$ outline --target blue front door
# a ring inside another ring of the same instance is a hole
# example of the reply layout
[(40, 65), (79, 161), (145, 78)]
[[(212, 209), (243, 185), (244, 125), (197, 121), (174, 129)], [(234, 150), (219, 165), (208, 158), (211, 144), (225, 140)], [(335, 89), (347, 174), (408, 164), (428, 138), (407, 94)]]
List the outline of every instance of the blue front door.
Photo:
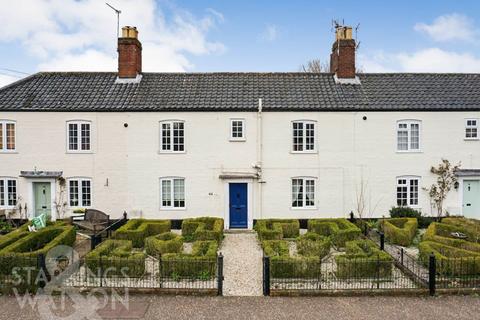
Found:
[(230, 228), (247, 228), (248, 213), (247, 212), (248, 205), (247, 204), (247, 183), (229, 183), (229, 204)]

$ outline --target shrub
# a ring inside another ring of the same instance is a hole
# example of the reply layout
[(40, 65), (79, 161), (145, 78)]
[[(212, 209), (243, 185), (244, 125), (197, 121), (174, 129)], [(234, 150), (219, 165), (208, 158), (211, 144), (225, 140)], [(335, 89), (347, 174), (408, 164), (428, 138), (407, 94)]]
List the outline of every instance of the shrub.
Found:
[(463, 218), (464, 217), (447, 217), (449, 218), (444, 218), (440, 221), (443, 223), (455, 226), (462, 227), (469, 235), (469, 241), (480, 243), (480, 222), (479, 220)]
[(266, 219), (264, 220), (257, 220), (255, 227), (255, 229), (257, 232), (260, 240), (280, 240), (284, 238), (294, 238), (298, 237), (300, 228), (299, 221), (294, 219)]
[(184, 277), (190, 279), (208, 280), (215, 276), (216, 268), (216, 259), (218, 247), (217, 241), (213, 240), (209, 240), (205, 241), (197, 241), (193, 243), (192, 252), (191, 254), (177, 253), (167, 253), (161, 256), (160, 271), (161, 277), (164, 277), (177, 279), (180, 277)]
[(261, 242), (261, 243), (265, 256), (273, 257), (278, 256), (284, 256), (288, 257), (289, 255), (289, 246), (287, 241), (283, 240), (265, 240)]
[(270, 258), (270, 274), (272, 278), (314, 278), (318, 279), (320, 276), (321, 268), (320, 270), (321, 264), (319, 258), (315, 257), (301, 257), (279, 256), (275, 256)]
[(392, 272), (393, 260), (386, 252), (382, 251), (370, 240), (356, 240), (346, 242), (346, 254), (335, 257), (337, 267), (336, 274), (338, 278), (375, 277), (390, 277)]
[(223, 219), (219, 218), (211, 217), (202, 217), (198, 218), (194, 218), (188, 219), (183, 220), (182, 225), (182, 236), (187, 240), (193, 241), (204, 240), (214, 240), (220, 243), (223, 238), (224, 223)]
[(163, 233), (158, 235), (149, 237), (145, 239), (145, 248), (148, 255), (154, 256), (158, 256), (167, 253), (180, 253), (183, 248), (183, 241), (181, 237), (171, 232)]
[[(471, 239), (476, 237), (471, 232), (463, 227), (459, 226), (442, 223), (435, 222), (430, 225), (427, 229), (423, 236), (423, 241), (431, 241), (443, 244), (449, 246), (461, 249), (480, 253), (480, 244), (473, 242), (467, 240)], [(467, 239), (466, 240), (455, 238), (451, 235), (454, 232), (461, 232), (467, 235)]]
[(145, 272), (145, 254), (140, 252), (132, 252), (132, 242), (128, 240), (106, 240), (86, 255), (85, 262), (90, 272), (97, 276), (110, 277), (114, 276), (127, 277), (141, 277)]
[(409, 207), (392, 207), (390, 210), (390, 217), (393, 218), (416, 218), (418, 223), (419, 228), (427, 228), (431, 222), (433, 222), (435, 218), (422, 216), (422, 213), (419, 211)]
[(407, 246), (411, 245), (412, 241), (416, 235), (418, 223), (416, 218), (393, 218), (391, 219), (384, 219), (380, 220), (380, 227), (383, 231), (387, 240), (389, 240), (391, 243), (403, 246)]
[(128, 240), (132, 241), (132, 245), (136, 248), (140, 248), (144, 246), (145, 237), (146, 238), (150, 236), (167, 232), (170, 232), (171, 228), (171, 224), (170, 220), (154, 220), (136, 219), (132, 219), (113, 233), (112, 238), (119, 240)]
[(338, 219), (313, 219), (308, 221), (308, 231), (316, 233), (323, 236), (327, 236), (331, 238), (334, 245), (338, 247), (344, 247), (346, 242), (357, 239), (361, 234), (361, 230), (357, 226), (343, 218)]
[(436, 259), (436, 269), (437, 273), (456, 276), (463, 275), (471, 275), (480, 273), (480, 253), (466, 250), (441, 243), (430, 241), (422, 241), (419, 245), (420, 260), (428, 267), (429, 261), (429, 256), (433, 253)]
[(297, 239), (297, 250), (300, 255), (305, 256), (314, 256), (322, 258), (326, 256), (330, 252), (331, 241), (328, 237), (320, 236), (319, 234), (308, 232)]

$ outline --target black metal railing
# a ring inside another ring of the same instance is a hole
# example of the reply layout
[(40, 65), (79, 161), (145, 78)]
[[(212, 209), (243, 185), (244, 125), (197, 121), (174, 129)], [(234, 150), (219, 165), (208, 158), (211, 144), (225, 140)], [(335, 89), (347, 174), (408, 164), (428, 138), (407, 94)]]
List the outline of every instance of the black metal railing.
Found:
[(123, 217), (105, 228), (92, 235), (91, 236), (91, 250), (94, 250), (98, 244), (100, 244), (103, 240), (108, 238), (111, 236), (112, 232), (116, 230), (128, 222), (127, 215), (124, 211), (123, 216)]

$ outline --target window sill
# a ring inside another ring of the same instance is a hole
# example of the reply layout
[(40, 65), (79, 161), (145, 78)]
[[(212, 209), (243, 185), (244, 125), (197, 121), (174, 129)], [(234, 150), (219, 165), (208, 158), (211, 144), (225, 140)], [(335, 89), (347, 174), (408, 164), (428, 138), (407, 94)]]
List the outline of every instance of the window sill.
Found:
[(186, 207), (181, 208), (167, 207), (162, 207), (161, 206), (160, 211), (185, 211), (187, 210)]
[(0, 151), (0, 154), (18, 154), (19, 152), (15, 150), (9, 151), (2, 151), (4, 150)]
[(480, 138), (464, 138), (464, 141), (479, 141), (480, 139)]
[(246, 142), (246, 138), (230, 138), (229, 141), (232, 142)]
[(318, 154), (318, 152), (316, 151), (290, 151), (291, 154)]
[(161, 155), (168, 154), (186, 154), (186, 151), (158, 151), (158, 154), (163, 154)]
[(67, 151), (66, 154), (94, 154), (94, 152), (92, 151)]
[(313, 210), (317, 210), (317, 209), (316, 205), (315, 207), (290, 207), (290, 210), (296, 211), (299, 210), (297, 211)]
[(423, 153), (423, 151), (421, 150), (411, 150), (413, 151), (407, 150), (397, 150), (396, 153), (403, 154), (416, 154)]

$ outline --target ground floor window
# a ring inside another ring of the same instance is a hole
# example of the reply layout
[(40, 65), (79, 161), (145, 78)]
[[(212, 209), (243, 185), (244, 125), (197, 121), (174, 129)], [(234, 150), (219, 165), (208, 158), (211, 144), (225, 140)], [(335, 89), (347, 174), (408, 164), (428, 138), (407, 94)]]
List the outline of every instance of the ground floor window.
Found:
[(92, 189), (91, 191), (92, 186), (91, 179), (85, 178), (74, 178), (68, 180), (69, 196), (69, 207), (90, 207), (92, 200)]
[(0, 207), (11, 207), (16, 206), (17, 202), (17, 183), (16, 179), (6, 178), (0, 178)]
[(160, 182), (161, 188), (161, 208), (165, 209), (180, 208), (185, 208), (185, 178), (161, 178)]
[(292, 179), (292, 208), (313, 208), (315, 205), (315, 178), (305, 178), (300, 177)]
[(397, 178), (397, 206), (418, 206), (419, 200), (419, 183), (420, 177), (402, 176)]

